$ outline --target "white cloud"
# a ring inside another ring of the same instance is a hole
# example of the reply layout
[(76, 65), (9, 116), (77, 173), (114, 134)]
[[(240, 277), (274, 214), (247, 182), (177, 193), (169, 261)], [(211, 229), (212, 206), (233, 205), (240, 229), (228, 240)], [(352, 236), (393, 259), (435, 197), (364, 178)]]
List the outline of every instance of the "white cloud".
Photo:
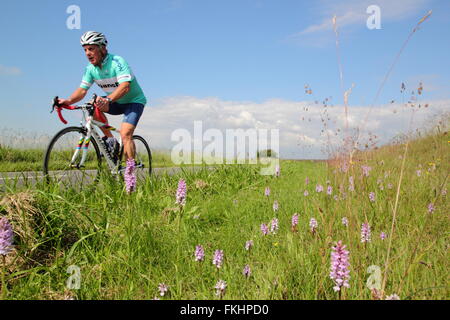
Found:
[(0, 75), (15, 76), (21, 75), (22, 73), (22, 72), (19, 68), (15, 67), (12, 67), (0, 65)]
[[(279, 129), (280, 135), (280, 152), (282, 158), (325, 158), (329, 156), (323, 151), (331, 148), (336, 149), (343, 139), (345, 130), (344, 106), (327, 106), (325, 114), (323, 106), (304, 101), (270, 100), (261, 103), (232, 101), (224, 101), (217, 98), (173, 97), (159, 101), (155, 106), (146, 107), (136, 132), (148, 138), (153, 148), (171, 149), (177, 143), (170, 140), (171, 134), (174, 130), (182, 128), (188, 130), (193, 137), (194, 121), (202, 121), (203, 133), (208, 129), (215, 128), (221, 131), (225, 138), (226, 129)], [(395, 136), (401, 133), (407, 133), (409, 129), (422, 128), (432, 114), (439, 112), (450, 112), (450, 100), (421, 102), (422, 107), (415, 112), (413, 126), (409, 127), (411, 116), (411, 108), (396, 103), (374, 107), (367, 118), (369, 107), (365, 106), (349, 106), (349, 125), (352, 130), (359, 128), (362, 133), (362, 142), (368, 138), (368, 132), (377, 136), (380, 144), (386, 143)], [(108, 116), (113, 125), (119, 126), (123, 116)], [(430, 104), (428, 108), (423, 108), (426, 103)]]
[(352, 26), (366, 27), (366, 22), (370, 15), (366, 11), (369, 6), (376, 5), (380, 7), (381, 21), (381, 28), (384, 22), (397, 21), (415, 16), (419, 19), (426, 14), (429, 8), (427, 6), (432, 0), (379, 0), (375, 1), (371, 0), (349, 0), (343, 1), (325, 0), (321, 0), (314, 13), (316, 22), (303, 28), (301, 31), (288, 36), (288, 40), (309, 45), (322, 46), (326, 43), (330, 43), (334, 36), (332, 19), (336, 14), (336, 18), (338, 30), (347, 29)]
[[(336, 17), (336, 21), (339, 27), (342, 27), (347, 25), (354, 24), (359, 22), (363, 23), (367, 16), (364, 11), (360, 12), (350, 11)], [(332, 19), (335, 13), (334, 13), (318, 24), (311, 25), (306, 28), (297, 34), (300, 35), (315, 33), (325, 31), (329, 31), (333, 30), (333, 24)]]

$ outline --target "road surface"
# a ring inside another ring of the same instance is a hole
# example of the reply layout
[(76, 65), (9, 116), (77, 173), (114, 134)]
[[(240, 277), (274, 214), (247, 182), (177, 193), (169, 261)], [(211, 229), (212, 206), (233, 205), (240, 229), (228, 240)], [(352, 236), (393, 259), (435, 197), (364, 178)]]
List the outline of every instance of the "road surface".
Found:
[[(0, 190), (4, 189), (5, 184), (10, 185), (22, 186), (25, 185), (35, 185), (37, 181), (41, 181), (44, 177), (43, 172), (28, 171), (26, 172), (0, 172)], [(173, 175), (182, 171), (180, 167), (163, 167), (161, 168), (152, 168), (152, 175), (158, 176), (163, 175), (166, 173), (169, 175)], [(185, 167), (184, 170), (190, 170), (197, 171), (202, 169), (204, 167), (196, 166), (194, 167)], [(77, 171), (75, 170), (70, 172), (72, 175), (72, 180), (77, 180)], [(58, 172), (54, 172), (49, 174), (52, 176), (61, 177), (62, 175)], [(96, 170), (85, 170), (89, 174), (95, 174)], [(209, 166), (208, 169), (212, 169)]]

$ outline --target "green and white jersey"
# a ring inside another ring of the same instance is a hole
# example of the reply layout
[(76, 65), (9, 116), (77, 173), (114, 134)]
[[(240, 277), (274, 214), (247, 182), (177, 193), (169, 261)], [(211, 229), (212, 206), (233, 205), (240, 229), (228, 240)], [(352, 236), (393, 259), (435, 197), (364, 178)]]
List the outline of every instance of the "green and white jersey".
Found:
[(121, 98), (116, 101), (121, 104), (134, 103), (140, 103), (144, 105), (147, 103), (146, 98), (142, 90), (127, 63), (122, 57), (108, 53), (102, 64), (102, 68), (89, 64), (86, 68), (80, 87), (84, 89), (88, 90), (94, 82), (108, 94), (112, 93), (119, 85), (119, 84), (127, 81), (130, 82), (130, 91)]

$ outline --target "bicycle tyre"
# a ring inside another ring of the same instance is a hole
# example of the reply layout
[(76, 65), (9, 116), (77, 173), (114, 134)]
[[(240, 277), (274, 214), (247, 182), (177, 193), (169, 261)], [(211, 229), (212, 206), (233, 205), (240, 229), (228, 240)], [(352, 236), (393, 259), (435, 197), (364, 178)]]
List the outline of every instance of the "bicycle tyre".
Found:
[(81, 148), (74, 162), (72, 162), (75, 148), (79, 143), (81, 137), (85, 138), (87, 133), (85, 128), (80, 127), (67, 127), (58, 132), (51, 140), (46, 150), (44, 158), (43, 171), (45, 179), (47, 183), (54, 181), (61, 185), (68, 187), (74, 187), (78, 189), (90, 184), (97, 182), (99, 177), (102, 163), (101, 154), (97, 142), (93, 139), (90, 140), (87, 155), (85, 165), (81, 167), (79, 165), (83, 152), (83, 148)]
[[(147, 176), (151, 176), (152, 170), (152, 156), (151, 151), (146, 140), (142, 137), (138, 135), (133, 135), (132, 139), (135, 144), (136, 152), (135, 156), (136, 170), (136, 175), (138, 178), (140, 177), (145, 179)], [(122, 146), (119, 157), (124, 165), (124, 170), (126, 165), (126, 159), (124, 159), (124, 147)]]

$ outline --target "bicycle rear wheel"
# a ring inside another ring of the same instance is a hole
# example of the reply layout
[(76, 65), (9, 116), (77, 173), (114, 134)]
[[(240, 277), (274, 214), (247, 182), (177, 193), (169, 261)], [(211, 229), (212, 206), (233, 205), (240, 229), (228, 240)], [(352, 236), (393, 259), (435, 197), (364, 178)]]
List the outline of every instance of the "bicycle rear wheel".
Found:
[[(69, 188), (81, 189), (82, 187), (93, 183), (97, 181), (99, 176), (99, 172), (101, 168), (101, 155), (97, 144), (95, 140), (87, 141), (86, 136), (87, 133), (85, 129), (80, 127), (68, 127), (57, 133), (50, 142), (48, 146), (45, 154), (43, 171), (47, 182), (54, 182), (62, 186)], [(83, 162), (83, 156), (86, 156)]]
[(133, 141), (135, 145), (135, 151), (136, 173), (136, 178), (146, 178), (151, 175), (152, 169), (152, 158), (151, 151), (146, 141), (143, 137), (136, 135), (133, 136)]
[[(135, 145), (135, 161), (136, 167), (135, 171), (137, 179), (144, 179), (150, 176), (152, 172), (152, 158), (151, 151), (146, 141), (143, 137), (136, 135), (132, 138)], [(125, 171), (126, 164), (126, 160), (124, 156), (123, 145), (120, 154), (120, 158), (122, 161), (122, 171)]]

